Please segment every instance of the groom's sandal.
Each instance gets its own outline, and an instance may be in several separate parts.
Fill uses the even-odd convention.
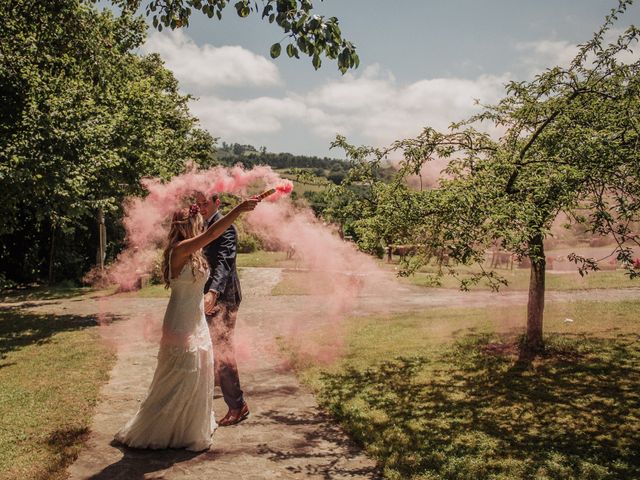
[[[250,413],[246,402],[241,408],[237,409],[230,409],[228,412],[218,423],[221,426],[230,426],[239,423],[249,417]]]

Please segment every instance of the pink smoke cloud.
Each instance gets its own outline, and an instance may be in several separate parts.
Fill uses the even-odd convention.
[[[275,187],[280,194],[272,196],[268,201],[275,201],[293,189],[293,184],[288,180],[282,178],[268,166],[257,166],[250,170],[246,170],[239,166],[230,168],[217,167],[207,170],[193,170],[177,176],[166,182],[153,178],[144,179],[142,183],[149,194],[143,198],[137,197],[129,200],[126,205],[124,223],[127,234],[127,241],[130,246],[142,248],[152,244],[156,244],[164,239],[167,233],[166,228],[162,228],[163,221],[168,218],[184,198],[191,196],[196,190],[209,195],[216,193],[229,193],[246,196],[249,188],[258,186]]]
[[[135,289],[141,276],[150,273],[157,258],[157,249],[162,246],[168,235],[168,220],[172,213],[197,191],[210,195],[216,193],[228,193],[243,196],[249,195],[249,191],[275,187],[276,193],[264,200],[268,202],[276,202],[293,191],[293,184],[290,180],[282,178],[268,166],[258,166],[248,170],[238,166],[229,168],[217,167],[206,170],[192,169],[167,181],[155,178],[142,179],[142,184],[148,193],[145,197],[130,197],[125,203],[125,214],[123,222],[126,232],[127,247],[107,270],[106,275],[99,275],[94,270],[85,277],[86,281],[93,284],[116,283],[122,291]]]
[[[290,248],[294,250],[297,265],[296,269],[285,269],[285,273],[302,275],[308,291],[305,301],[299,303],[297,308],[280,312],[273,322],[274,331],[303,355],[321,363],[329,362],[341,354],[344,346],[344,319],[353,312],[362,294],[384,296],[388,294],[390,285],[393,281],[388,272],[381,269],[373,258],[359,251],[354,244],[341,239],[332,227],[323,223],[308,208],[296,208],[289,200],[260,205],[246,220],[247,230],[258,236],[271,245],[278,245],[284,250]],[[318,333],[324,338],[318,343]],[[328,336],[322,332],[332,332]]]
[[[296,267],[292,273],[303,272],[311,287],[309,301],[300,302],[299,308],[278,312],[276,318],[266,319],[273,328],[273,334],[287,340],[309,356],[319,361],[329,361],[339,355],[343,345],[343,320],[355,307],[359,296],[366,287],[368,294],[388,295],[389,273],[382,270],[373,258],[358,251],[355,245],[340,238],[334,227],[319,220],[310,209],[295,206],[288,197],[294,187],[292,182],[281,177],[268,166],[261,166],[248,170],[238,167],[229,168],[217,167],[207,170],[192,170],[166,181],[145,178],[143,185],[148,192],[147,196],[128,199],[125,206],[125,217],[123,221],[126,231],[127,247],[108,269],[108,281],[119,284],[122,290],[134,289],[141,275],[148,274],[158,259],[158,248],[162,247],[168,233],[168,219],[175,209],[197,190],[206,194],[225,193],[247,196],[272,188],[277,191],[259,204],[256,210],[242,217],[247,230],[284,251],[290,248],[295,251]],[[238,361],[252,361],[258,340],[258,331],[246,325],[235,332]],[[158,326],[146,319],[138,319],[135,324],[144,330],[141,336],[146,340],[156,337]],[[332,333],[331,339],[321,344],[315,342],[311,327]],[[263,344],[260,348],[269,355],[277,354],[279,347],[275,344]],[[309,318],[318,319],[309,323]]]

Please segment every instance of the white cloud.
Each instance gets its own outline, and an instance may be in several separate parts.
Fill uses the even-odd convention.
[[[542,40],[533,42],[525,42],[516,44],[516,49],[521,52],[520,57],[521,61],[527,72],[531,76],[541,73],[546,69],[557,66],[568,67],[570,63],[578,52],[578,48],[575,44],[565,41]]]
[[[311,104],[323,107],[328,107],[338,110],[353,111],[370,107],[372,103],[383,101],[393,96],[394,92],[392,86],[395,80],[390,72],[382,73],[378,64],[367,67],[359,76],[349,73],[339,80],[331,82],[313,91],[308,100]]]
[[[568,67],[579,51],[579,47],[576,45],[567,41],[539,40],[541,41],[518,43],[515,48],[522,53],[520,56],[522,65],[526,68],[528,76],[532,76],[541,73],[545,70],[557,66],[564,67]],[[639,56],[636,50],[637,45],[632,45],[632,50],[623,51],[616,56],[617,60],[623,63],[630,63],[638,61]],[[605,35],[603,41],[605,47],[611,43],[616,43],[617,39],[624,32],[620,29],[611,29]],[[592,54],[589,59],[594,59]]]
[[[451,122],[461,120],[475,112],[479,108],[473,100],[478,99],[485,103],[495,102],[501,95],[508,76],[483,75],[475,79],[445,78],[422,80],[404,85],[399,84],[389,72],[382,71],[378,65],[364,69],[359,75],[349,74],[339,80],[333,80],[314,90],[302,94],[288,93],[281,98],[263,97],[239,101],[226,100],[213,96],[203,97],[192,103],[192,110],[201,120],[203,125],[217,135],[227,138],[250,139],[251,134],[274,133],[282,130],[284,122],[291,121],[305,125],[314,135],[329,143],[337,133],[353,137],[358,141],[381,145],[419,133],[424,126],[431,126],[438,129],[446,129]]]
[[[364,140],[379,145],[419,133],[424,126],[431,126],[438,129],[446,129],[451,122],[461,120],[475,112],[478,108],[474,101],[476,99],[486,103],[495,102],[501,95],[508,76],[483,75],[474,79],[448,78],[426,79],[403,85],[398,83],[392,75],[381,71],[377,65],[364,70],[360,76],[352,76],[343,80],[330,82],[319,89],[306,95],[307,103],[322,108],[334,128],[333,134],[338,133],[361,136]],[[315,125],[316,131],[320,127]]]
[[[495,103],[504,93],[504,84],[510,79],[510,75],[481,75],[472,79],[455,77],[423,79],[410,83],[399,83],[392,73],[375,64],[356,72],[350,72],[339,79],[327,81],[324,85],[307,92],[285,92],[280,96],[265,96],[236,100],[222,98],[215,87],[232,85],[238,87],[274,85],[282,84],[278,70],[270,60],[237,46],[216,47],[209,45],[198,46],[182,30],[166,33],[151,32],[143,52],[158,52],[186,89],[195,85],[204,92],[190,104],[192,111],[213,134],[224,138],[252,142],[252,135],[277,134],[290,122],[307,129],[311,138],[315,137],[328,145],[337,133],[343,134],[357,142],[384,145],[398,139],[416,135],[426,126],[445,130],[451,122],[463,119],[477,111],[476,98],[484,103]],[[519,45],[531,69],[540,64],[557,63],[572,58],[575,48],[567,42],[544,41]]]
[[[616,55],[616,59],[621,63],[630,64],[636,62],[640,59],[640,53],[638,50],[639,45],[637,41],[630,45],[630,50],[626,50],[621,52]],[[619,37],[624,33],[623,29],[618,28],[614,28],[608,32],[605,36],[605,43],[615,43]]]
[[[281,81],[277,67],[271,61],[240,46],[227,46],[217,47],[207,44],[199,46],[181,30],[160,32],[152,31],[141,49],[143,53],[159,53],[166,63],[167,67],[172,70],[182,85],[187,87],[194,86],[207,89],[211,89],[220,86],[279,85]]]
[[[497,75],[480,75],[474,78],[445,77],[420,79],[409,83],[399,82],[392,73],[375,64],[327,82],[309,91],[283,92],[278,96],[253,96],[247,89],[245,99],[235,100],[223,99],[219,87],[238,87],[241,94],[244,87],[283,86],[278,69],[273,62],[239,46],[198,45],[181,30],[171,32],[151,32],[142,53],[158,52],[187,91],[196,87],[200,92],[200,98],[191,102],[192,112],[201,119],[201,124],[215,135],[230,141],[252,142],[259,135],[277,137],[289,127],[312,142],[328,145],[337,133],[343,134],[356,143],[384,145],[398,139],[417,135],[426,125],[443,131],[451,122],[464,119],[478,111],[475,99],[483,103],[495,103],[505,94],[504,86],[513,76],[508,73]],[[522,68],[528,77],[554,65],[567,66],[577,52],[577,47],[567,41],[543,40],[516,44]]]
[[[275,132],[281,129],[283,119],[300,118],[304,115],[306,107],[302,102],[289,98],[260,97],[248,100],[235,101],[222,99],[214,96],[204,96],[191,103],[191,110],[200,119],[202,124],[214,134],[229,138],[240,137],[244,138],[252,133],[264,133]]]

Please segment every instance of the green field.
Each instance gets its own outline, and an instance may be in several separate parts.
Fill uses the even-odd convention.
[[[335,285],[330,284],[319,281],[318,276],[312,272],[304,271],[284,271],[281,279],[273,288],[270,295],[308,295],[312,294],[319,295],[329,295],[334,293]]]
[[[546,274],[546,289],[550,291],[568,291],[592,289],[625,288],[640,287],[640,279],[631,280],[621,271],[606,271],[604,272],[593,272],[582,278],[578,273],[566,273],[560,274],[550,273]],[[272,291],[272,295],[307,295],[321,291],[331,290],[323,287],[312,281],[314,276],[304,271],[285,271],[280,281]],[[397,278],[401,282],[427,288],[439,288],[460,289],[460,282],[457,278],[447,275],[437,279],[434,272],[425,272],[421,271],[411,276]],[[515,270],[502,273],[508,281],[508,286],[501,286],[500,291],[519,291],[528,290],[529,276],[529,270]],[[485,283],[471,286],[470,290],[490,290],[490,286]],[[462,273],[461,278],[470,276]]]
[[[29,479],[65,479],[64,469],[77,455],[88,432],[93,409],[98,399],[99,386],[108,380],[108,374],[115,361],[115,354],[104,347],[96,330],[95,318],[66,315],[60,316],[31,314],[3,308],[0,312],[0,438],[0,480]]]
[[[547,354],[528,365],[517,361],[517,336],[522,330],[524,307],[481,309],[436,309],[393,316],[354,319],[348,323],[347,346],[342,359],[320,368],[293,348],[302,379],[315,390],[320,402],[367,452],[378,461],[388,479],[623,479],[640,478],[640,317],[640,301],[615,303],[582,302],[550,305],[546,311]]]
[[[546,272],[546,289],[551,290],[560,290],[564,291],[605,288],[617,288],[640,287],[640,277],[631,281],[624,271],[595,271],[582,277],[576,272],[557,273],[553,272]],[[459,288],[461,282],[450,274],[437,279],[434,268],[432,272],[419,271],[414,275],[402,279],[402,281],[419,286],[431,287],[438,286],[444,288]],[[528,290],[530,272],[528,268],[498,271],[507,281],[509,285],[501,287],[502,291]],[[474,290],[490,290],[489,284],[483,282],[470,288]],[[462,271],[460,279],[468,278],[470,276]]]
[[[170,289],[166,289],[163,284],[151,284],[139,290],[122,294],[123,295],[135,296],[142,298],[168,298],[170,295]]]
[[[309,183],[304,183],[298,180],[297,175],[293,175],[287,172],[291,169],[287,168],[285,169],[273,169],[283,178],[289,179],[294,182],[294,190],[299,197],[303,197],[305,192],[319,192],[325,189],[322,185],[318,185]],[[299,170],[305,170],[310,171],[314,169],[306,169],[302,168]],[[325,173],[329,173],[326,170]],[[326,180],[325,178],[320,180]]]
[[[250,267],[271,267],[288,268],[295,267],[297,262],[294,260],[286,260],[286,252],[258,251],[246,254],[237,254],[237,268]]]

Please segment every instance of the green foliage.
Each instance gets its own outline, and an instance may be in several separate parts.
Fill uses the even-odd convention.
[[[3,291],[7,289],[10,289],[16,286],[15,282],[7,278],[4,274],[0,273],[0,291]]]
[[[196,120],[188,113],[188,96],[179,94],[177,82],[156,54],[140,58],[135,52],[145,39],[145,25],[142,19],[125,14],[116,18],[107,10],[100,12],[78,0],[58,0],[33,4],[22,0],[0,4],[3,27],[0,33],[0,188],[6,196],[0,210],[4,220],[0,226],[0,261],[4,275],[18,281],[31,281],[43,277],[78,278],[95,262],[97,239],[96,216],[99,208],[106,213],[108,238],[117,240],[108,245],[109,256],[115,255],[123,238],[122,227],[114,220],[120,217],[123,199],[128,195],[141,193],[139,181],[143,176],[169,177],[183,170],[187,161],[193,160],[204,166],[212,165],[214,140],[209,133],[196,129]]]
[[[260,248],[261,244],[258,238],[250,234],[246,234],[239,237],[238,242],[238,253],[251,253],[256,251]]]
[[[270,50],[270,56],[275,59],[275,58],[279,57],[279,56],[281,52],[281,47],[280,43],[276,43],[274,44],[273,44]]]
[[[247,0],[239,0],[234,5],[237,15],[242,18],[257,14],[270,23],[274,23],[280,27],[289,39],[286,50],[288,56],[299,58],[299,53],[303,53],[312,59],[312,64],[316,70],[321,67],[321,55],[337,61],[338,67],[343,74],[349,69],[358,67],[359,61],[355,45],[343,38],[337,17],[326,18],[313,13],[313,5],[311,0],[262,0],[261,4]],[[161,31],[164,27],[175,28],[187,27],[193,11],[199,11],[211,18],[222,19],[223,11],[232,3],[227,0],[112,0],[113,3],[122,7],[127,11],[135,12],[144,4],[147,17],[151,17],[154,27]],[[277,59],[282,49],[281,41],[270,46],[270,56]]]
[[[384,245],[410,243],[415,237],[414,227],[428,215],[433,207],[431,199],[427,192],[418,192],[408,187],[401,176],[389,177],[389,169],[385,166],[383,161],[385,154],[382,150],[364,147],[356,148],[347,145],[343,137],[339,137],[334,146],[344,146],[353,162],[339,185],[329,185],[324,196],[326,205],[322,216],[341,225],[345,235],[351,236],[363,250],[376,255]]]
[[[304,203],[311,207],[317,215],[322,215],[328,202],[327,196],[330,195],[328,188],[331,183],[340,184],[346,177],[351,166],[350,162],[333,158],[299,155],[288,153],[277,153],[267,152],[265,146],[258,149],[251,145],[242,145],[237,143],[229,144],[223,141],[220,148],[216,152],[217,159],[224,165],[231,166],[239,164],[246,168],[252,168],[258,165],[268,165],[275,169],[286,170],[278,172],[284,177],[293,180],[295,184],[295,188],[291,195],[292,200],[297,204]]]
[[[162,285],[164,288],[164,282],[163,261],[163,249],[157,249],[155,253],[155,257],[152,265],[150,274],[149,283],[153,285]]]
[[[289,267],[290,265],[286,258],[286,252],[272,252],[259,250],[254,252],[246,254],[238,254],[237,259],[237,266],[240,270],[245,267]],[[242,269],[239,274],[242,276]]]

